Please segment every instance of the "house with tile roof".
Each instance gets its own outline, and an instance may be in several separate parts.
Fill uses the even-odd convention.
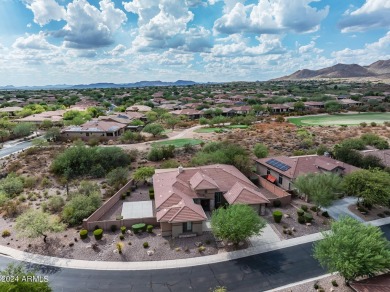
[[[114,140],[121,136],[125,130],[126,124],[110,121],[99,120],[95,119],[97,120],[92,120],[85,123],[79,126],[71,126],[67,127],[61,131],[61,139],[69,139],[71,140],[76,139],[88,140],[92,138],[97,138],[100,140]]]
[[[153,183],[155,198],[156,219],[160,224],[163,236],[170,236],[177,237],[189,234],[200,235],[203,231],[203,222],[207,220],[207,213],[218,207],[228,204],[246,204],[252,206],[260,215],[264,213],[266,204],[270,203],[266,192],[256,186],[243,174],[236,167],[229,165],[217,164],[207,166],[188,168],[179,167],[178,169],[161,169],[156,171],[153,177]]]
[[[298,176],[310,173],[314,173],[331,172],[344,175],[360,169],[351,165],[326,156],[310,155],[306,155],[304,156],[298,156],[292,157],[282,156],[270,157],[259,159],[255,159],[257,174],[285,190],[289,191],[293,189],[293,182]]]

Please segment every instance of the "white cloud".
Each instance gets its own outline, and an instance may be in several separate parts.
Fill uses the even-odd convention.
[[[344,19],[338,24],[342,32],[357,32],[364,31],[375,28],[384,27],[390,27],[390,0],[366,0],[362,7],[354,10],[348,9],[344,14]]]
[[[125,53],[126,49],[126,46],[125,46],[121,44],[118,45],[113,49],[111,51],[107,52],[108,55],[117,56]]]
[[[316,48],[316,43],[313,41],[312,40],[309,44],[301,46],[298,49],[298,53],[301,54],[312,53],[319,54],[323,52],[323,50],[321,49]]]
[[[243,3],[235,1],[225,1],[225,14],[214,22],[214,28],[217,32],[230,34],[240,32],[248,32],[260,34],[276,34],[286,32],[304,33],[318,31],[321,21],[328,15],[329,9],[329,5],[320,10],[312,7],[308,4],[317,0],[297,0],[293,1],[277,0],[259,0],[258,5],[244,5]]]
[[[26,3],[26,7],[32,11],[34,15],[34,22],[42,26],[47,24],[53,20],[59,21],[65,18],[66,13],[64,7],[59,5],[55,0],[25,0]]]
[[[136,51],[147,51],[153,49],[180,48],[184,50],[202,51],[210,47],[209,33],[204,27],[193,27],[189,29],[188,24],[193,21],[194,15],[189,9],[189,7],[200,1],[168,0],[157,1],[149,0],[135,0],[131,2],[122,2],[127,11],[138,15],[138,34],[132,44]]]
[[[18,49],[41,50],[48,50],[56,48],[56,47],[47,42],[45,35],[42,31],[38,34],[28,35],[25,37],[20,37],[16,39],[12,46],[14,49]]]
[[[339,63],[348,63],[369,64],[378,60],[382,59],[390,59],[390,30],[386,35],[381,38],[376,42],[367,44],[361,49],[354,49],[346,48],[342,50],[333,52],[332,55]]]

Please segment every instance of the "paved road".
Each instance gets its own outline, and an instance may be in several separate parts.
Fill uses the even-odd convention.
[[[0,158],[2,158],[6,156],[17,152],[25,149],[32,146],[32,142],[30,141],[25,141],[10,147],[7,147],[0,149]]]
[[[188,268],[142,271],[104,271],[69,269],[40,266],[41,271],[48,275],[52,288],[56,291],[127,291],[142,292],[146,291],[181,292],[192,291],[207,292],[212,287],[219,285],[227,287],[229,291],[263,291],[321,275],[326,273],[312,257],[312,243],[307,243],[288,248],[221,263],[198,266]],[[381,227],[389,241],[390,239],[390,224]],[[0,256],[0,269],[12,261]]]

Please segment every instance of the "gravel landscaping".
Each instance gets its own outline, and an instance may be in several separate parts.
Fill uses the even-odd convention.
[[[373,206],[369,211],[366,207],[367,212],[360,212],[355,204],[352,205],[348,206],[348,209],[355,214],[361,218],[365,221],[369,221],[376,220],[382,218],[389,217],[390,215],[390,208],[387,208],[383,206]]]
[[[345,285],[344,280],[341,276],[335,274],[321,279],[312,281],[285,289],[275,290],[275,292],[316,292],[320,290],[316,289],[315,289],[314,285],[316,284],[324,290],[322,291],[347,292],[352,292],[353,290],[349,287]],[[334,280],[337,285],[338,286],[334,286],[332,283]]]
[[[303,236],[308,234],[317,233],[326,230],[330,229],[330,219],[320,215],[318,217],[315,212],[311,211],[310,209],[313,205],[305,202],[299,199],[294,199],[291,204],[283,207],[277,208],[272,207],[267,209],[267,213],[264,217],[275,231],[281,239],[290,239],[290,238]],[[308,206],[308,213],[312,214],[313,220],[310,225],[306,224],[302,224],[298,223],[298,219],[297,210],[303,205]],[[274,219],[272,215],[274,210],[279,210],[283,213],[283,217],[280,223],[275,223]]]

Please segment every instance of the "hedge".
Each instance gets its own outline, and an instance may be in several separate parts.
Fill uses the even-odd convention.
[[[81,229],[79,233],[80,234],[80,238],[82,239],[86,239],[88,236],[88,230],[84,229]]]
[[[305,210],[299,209],[297,211],[298,216],[303,216],[305,212],[303,211]]]
[[[277,210],[273,212],[273,216],[274,220],[276,223],[280,223],[282,219],[283,215],[283,213],[281,211]]]
[[[96,229],[93,233],[96,240],[101,240],[103,236],[103,229]]]
[[[139,233],[141,231],[145,231],[146,229],[146,224],[144,223],[140,223],[132,225],[132,230],[133,228],[134,233]]]

